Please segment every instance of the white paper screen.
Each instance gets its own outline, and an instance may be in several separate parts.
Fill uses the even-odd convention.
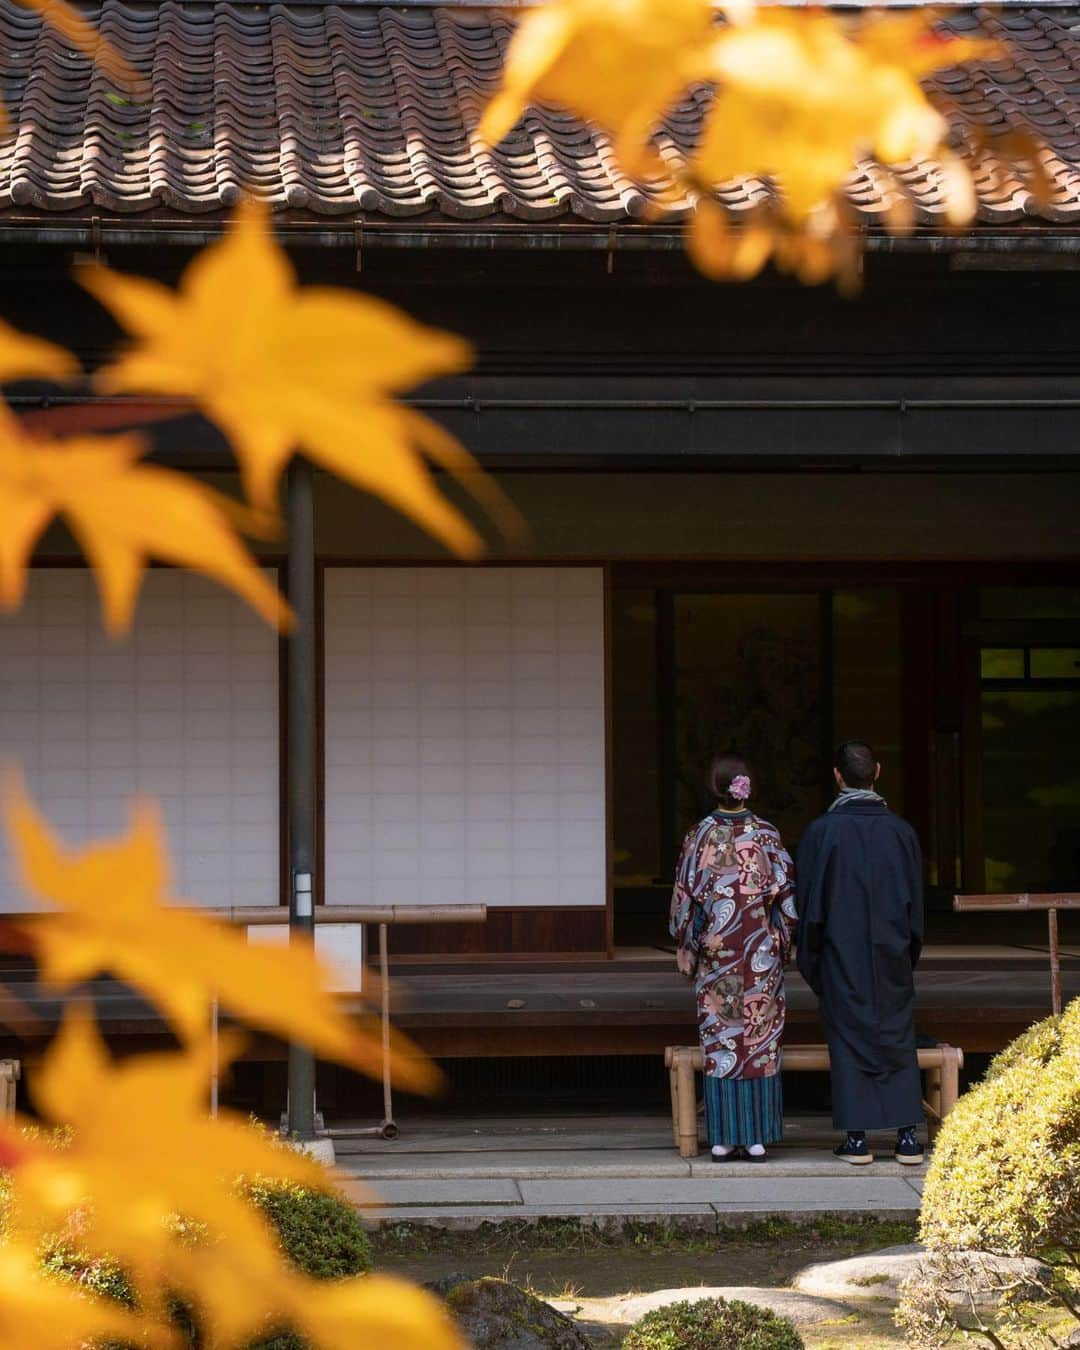
[[[328,903],[604,906],[606,899],[606,835],[603,578],[598,568],[329,568],[325,572],[325,710],[326,896]]]
[[[180,898],[209,905],[277,904],[279,900],[278,651],[276,634],[228,592],[180,571],[153,569],[146,576],[133,629],[125,639],[111,639],[103,633],[98,595],[89,572],[78,568],[34,568],[26,601],[18,613],[0,617],[0,759],[22,765],[31,791],[61,837],[72,844],[119,832],[126,824],[129,798],[141,794],[156,798],[163,809]],[[12,883],[0,831],[0,909],[26,908]]]

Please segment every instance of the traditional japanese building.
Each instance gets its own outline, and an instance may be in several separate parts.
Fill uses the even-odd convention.
[[[862,291],[852,299],[770,274],[745,285],[710,284],[685,262],[679,219],[654,221],[601,134],[554,110],[533,110],[500,148],[485,151],[473,133],[512,28],[506,5],[103,1],[101,31],[148,81],[130,100],[27,9],[0,0],[0,81],[11,122],[0,143],[2,317],[99,362],[118,335],[76,280],[86,258],[172,282],[250,187],[272,202],[276,227],[303,280],[366,289],[476,344],[475,370],[420,391],[412,402],[453,431],[499,481],[530,525],[527,540],[491,539],[483,565],[462,567],[405,520],[331,479],[314,475],[313,525],[294,509],[291,560],[268,550],[267,568],[315,569],[314,617],[299,637],[316,682],[289,726],[289,665],[276,637],[226,593],[164,568],[149,575],[130,641],[102,636],[93,584],[70,540],[57,531],[39,552],[26,606],[0,624],[0,744],[69,839],[118,829],[133,791],[162,799],[183,894],[215,906],[285,904],[290,888],[288,805],[309,719],[316,767],[315,897],[320,904],[486,905],[485,923],[400,926],[391,935],[403,1022],[433,1053],[451,1057],[650,1052],[689,1033],[694,1012],[665,951],[669,879],[680,835],[700,809],[701,766],[713,748],[737,745],[755,765],[758,804],[792,844],[829,797],[829,747],[849,735],[878,746],[887,798],[917,826],[925,848],[933,957],[919,990],[922,1029],[988,1051],[1043,1007],[1042,927],[949,911],[955,891],[1080,890],[1080,165],[1080,8],[953,6],[948,25],[998,37],[1008,57],[942,73],[929,83],[958,138],[1015,124],[1036,136],[1052,189],[1046,199],[986,153],[977,163],[978,221],[964,232],[945,228],[939,166],[858,166],[847,196],[867,235]],[[143,399],[130,405],[132,426],[149,416],[156,455],[237,491],[230,450],[206,423]],[[116,401],[23,385],[9,391],[20,414],[64,406],[70,428],[116,423]],[[659,147],[673,158],[692,142],[708,95],[698,92],[668,120]],[[774,191],[758,180],[728,186],[722,200],[736,222]],[[909,199],[917,225],[903,238],[882,229],[892,192]],[[792,1018],[813,1039],[813,1010],[805,997]],[[5,877],[0,907],[23,903]]]

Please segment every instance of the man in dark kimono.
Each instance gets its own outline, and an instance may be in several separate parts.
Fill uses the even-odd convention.
[[[909,824],[892,813],[875,789],[881,767],[869,745],[851,740],[838,747],[833,767],[838,793],[827,814],[812,822],[798,848],[796,871],[799,923],[798,968],[818,998],[830,1053],[834,1125],[847,1133],[835,1155],[855,1165],[874,1161],[865,1140],[865,1131],[897,1128],[896,1159],[913,1165],[924,1160],[915,1125],[922,1119],[922,1093],[916,1054],[913,971],[920,954],[923,934],[922,864],[917,836]]]

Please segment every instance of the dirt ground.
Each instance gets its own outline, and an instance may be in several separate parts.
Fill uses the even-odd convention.
[[[718,1237],[657,1228],[627,1228],[617,1234],[595,1234],[571,1224],[552,1222],[534,1227],[501,1223],[474,1233],[453,1233],[402,1226],[383,1229],[375,1237],[377,1267],[425,1283],[453,1273],[468,1277],[501,1276],[546,1298],[595,1300],[690,1285],[786,1287],[804,1266],[914,1240],[914,1224],[893,1222],[854,1223],[825,1220],[810,1226],[768,1221]],[[891,1305],[869,1299],[861,1303],[851,1320],[801,1330],[809,1350],[881,1350],[904,1345],[903,1336],[891,1325]]]

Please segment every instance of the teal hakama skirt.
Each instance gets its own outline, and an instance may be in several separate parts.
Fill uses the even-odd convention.
[[[707,1132],[710,1146],[765,1145],[779,1141],[783,1134],[783,1107],[781,1077],[777,1074],[768,1077],[754,1078],[719,1078],[706,1075],[704,1081]]]

